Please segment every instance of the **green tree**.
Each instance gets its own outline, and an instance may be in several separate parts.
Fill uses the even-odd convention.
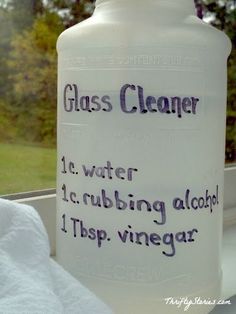
[[[213,25],[226,33],[230,37],[232,44],[232,52],[229,59],[228,64],[228,93],[227,110],[226,151],[226,162],[236,162],[236,0],[221,0],[219,1],[204,1],[204,8],[205,14],[211,14],[215,17],[212,22]]]
[[[20,137],[24,137],[26,140],[47,143],[55,143],[56,121],[56,79],[57,75],[56,66],[56,52],[55,48],[58,35],[63,31],[63,25],[61,19],[56,13],[48,12],[36,19],[31,30],[27,30],[13,38],[12,47],[8,64],[12,72],[11,77],[15,97],[12,99],[15,115],[15,120],[18,126]]]
[[[13,34],[13,30],[11,18],[10,20],[8,13],[4,8],[0,7],[0,39],[1,37],[0,44],[0,74],[1,72],[0,79],[0,100],[3,101],[5,100],[7,93],[9,89],[9,85],[7,84],[8,72],[7,61],[10,48],[10,40]]]
[[[9,14],[15,29],[17,32],[21,32],[26,28],[27,28],[31,27],[34,22],[35,17],[42,14],[44,12],[44,8],[43,1],[41,0],[9,0],[6,2],[5,0],[5,4],[4,7],[8,9],[7,10]]]
[[[26,29],[32,27],[35,17],[39,15],[42,11],[42,0],[0,0],[0,39],[1,37],[0,46],[0,74],[1,72],[0,81],[0,113],[1,119],[0,135],[1,141],[6,140],[8,141],[15,136],[15,129],[14,116],[12,110],[12,106],[8,105],[11,103],[13,92],[12,84],[9,78],[11,70],[8,66],[9,52],[11,49],[11,42],[12,38]]]
[[[92,12],[93,12],[95,3],[95,0],[52,0],[48,2],[48,8],[54,10],[58,11],[63,12],[63,19],[65,27],[66,28],[67,28],[86,19],[91,16]]]
[[[8,28],[11,32],[10,36],[5,36],[7,44],[4,47],[5,51],[0,58],[0,70],[4,68],[5,74],[2,80],[1,85],[5,90],[6,97],[0,109],[2,114],[6,116],[5,122],[9,119],[18,131],[17,138],[35,142],[54,143],[56,130],[56,52],[55,48],[58,35],[66,28],[90,16],[93,10],[94,0],[52,0],[48,1],[38,0],[0,0],[0,10],[4,11],[11,27]],[[9,140],[9,129],[5,128],[5,139]]]

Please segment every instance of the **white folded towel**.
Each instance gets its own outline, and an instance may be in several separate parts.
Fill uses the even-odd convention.
[[[88,314],[112,314],[111,310],[96,297],[49,257],[50,248],[47,233],[39,216],[35,210],[29,206],[5,200],[0,199],[0,314]]]

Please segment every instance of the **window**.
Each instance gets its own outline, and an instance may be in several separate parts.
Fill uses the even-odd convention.
[[[0,54],[0,140],[0,195],[36,190],[55,188],[56,152],[55,146],[56,126],[56,58],[55,45],[58,34],[63,30],[62,22],[58,15],[45,9],[42,1],[26,1],[11,0],[7,1],[0,1],[0,31],[1,35]]]
[[[94,5],[94,0],[77,1],[73,0],[56,1],[52,0],[0,0],[0,34],[1,38],[0,49],[0,178],[0,195],[50,189],[55,188],[56,158],[56,79],[57,73],[56,68],[57,64],[55,46],[58,35],[66,28],[88,17],[92,12]],[[235,0],[209,1],[195,0],[199,17],[204,17],[208,22],[227,32],[233,42],[233,50],[229,62],[228,110],[227,123],[226,156],[226,186],[229,185],[228,192],[236,183],[235,165],[236,161],[236,64]],[[232,192],[232,199],[227,203],[231,206],[236,203],[233,199],[235,193]]]

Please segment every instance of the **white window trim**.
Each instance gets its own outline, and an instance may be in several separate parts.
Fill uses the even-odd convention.
[[[226,167],[225,169],[224,182],[225,180],[224,187],[224,207],[225,209],[236,208],[236,166],[232,166],[234,167]]]
[[[44,224],[48,234],[51,248],[51,255],[55,257],[56,251],[56,197],[55,188],[50,190],[39,191],[26,193],[16,194],[4,196],[4,198],[10,199],[15,201],[33,206],[38,212]],[[224,200],[224,227],[226,227],[236,223],[236,166],[234,167],[226,167],[225,170]]]
[[[34,207],[38,212],[43,222],[47,232],[49,239],[51,251],[51,256],[55,256],[56,254],[56,194],[50,194],[48,195],[36,196],[25,198],[15,199],[15,201],[29,205]]]

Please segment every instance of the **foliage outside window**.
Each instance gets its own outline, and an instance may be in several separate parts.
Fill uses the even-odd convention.
[[[89,17],[94,9],[94,0],[0,0],[0,108],[0,194],[26,191],[36,189],[51,188],[55,186],[56,134],[56,105],[57,57],[55,47],[58,35],[65,29]],[[236,161],[236,33],[236,1],[230,0],[195,0],[198,16],[209,20],[211,24],[226,32],[231,38],[233,45],[233,50],[229,60],[228,73],[228,105],[226,151],[226,163],[232,163]]]

